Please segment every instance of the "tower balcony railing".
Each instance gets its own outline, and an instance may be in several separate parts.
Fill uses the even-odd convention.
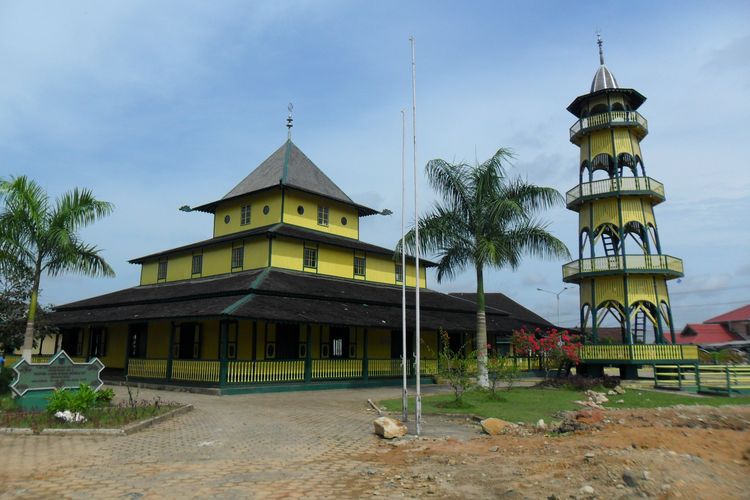
[[[665,255],[652,255],[635,254],[627,255],[608,256],[575,260],[563,265],[563,282],[576,282],[585,277],[597,275],[630,273],[635,274],[655,274],[664,275],[669,279],[683,277],[683,263],[681,259]]]
[[[582,183],[567,191],[566,196],[566,204],[569,209],[573,209],[585,201],[592,199],[600,198],[612,195],[644,195],[650,197],[656,204],[664,201],[665,197],[664,184],[649,177],[618,177],[616,178],[606,179]]]
[[[608,127],[612,125],[620,125],[631,126],[635,128],[638,134],[640,140],[648,134],[648,121],[639,113],[635,111],[610,111],[579,119],[570,129],[570,141],[577,145],[581,136],[585,133],[595,129]]]

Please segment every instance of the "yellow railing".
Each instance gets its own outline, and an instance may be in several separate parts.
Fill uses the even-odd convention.
[[[644,361],[675,360],[698,361],[698,351],[697,346],[684,345],[640,344],[635,345],[584,345],[579,348],[579,356],[582,361]]]
[[[368,359],[368,377],[394,377],[402,375],[402,364],[400,359]]]
[[[16,363],[22,359],[22,356],[18,355],[9,355],[5,357],[5,361],[4,365],[9,368],[16,364]],[[32,355],[32,363],[48,363],[55,355]],[[74,357],[70,357],[71,360],[77,363],[82,363],[87,361],[86,357],[76,356]]]
[[[358,378],[362,377],[362,359],[314,359],[312,362],[312,376],[313,380],[328,379]]]
[[[182,381],[207,382],[219,383],[220,362],[217,360],[172,360],[172,379]]]
[[[228,361],[227,382],[232,383],[253,383],[276,382],[304,381],[304,360],[265,360],[261,361]]]
[[[127,373],[128,377],[165,379],[167,375],[167,359],[149,359],[131,358],[128,360]]]
[[[570,127],[570,139],[572,140],[582,133],[589,129],[610,125],[634,125],[639,126],[643,129],[642,136],[646,135],[648,128],[648,123],[646,119],[636,111],[612,111],[594,115],[580,119],[574,125]]]
[[[663,273],[675,277],[683,276],[683,263],[681,259],[666,255],[650,255],[635,254],[624,256],[620,255],[581,259],[570,262],[563,266],[563,280],[572,281],[580,274],[585,274],[612,271],[645,272]]]
[[[620,177],[618,178],[606,179],[582,183],[567,191],[566,196],[566,202],[569,207],[581,199],[584,198],[614,193],[625,194],[643,192],[649,192],[654,194],[663,200],[665,196],[665,192],[663,184],[649,177]]]
[[[718,392],[730,395],[734,393],[750,393],[750,365],[662,365],[654,367],[654,378],[656,387],[686,390],[697,390],[701,392]]]
[[[438,359],[422,359],[420,365],[420,370],[422,375],[436,375],[438,372]]]

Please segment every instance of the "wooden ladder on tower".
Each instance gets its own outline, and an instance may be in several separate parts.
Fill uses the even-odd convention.
[[[634,317],[633,327],[631,331],[632,338],[634,344],[641,343],[645,343],[646,325],[646,315],[644,311],[638,310]]]
[[[617,246],[614,239],[611,234],[607,232],[603,232],[601,236],[605,254],[608,258],[608,267],[611,269],[618,269]]]

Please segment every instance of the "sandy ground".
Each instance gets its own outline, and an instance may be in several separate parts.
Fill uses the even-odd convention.
[[[584,413],[581,419],[584,429],[564,434],[538,431],[531,427],[516,427],[499,436],[480,435],[476,424],[464,419],[453,420],[456,427],[464,426],[466,432],[457,432],[455,438],[431,437],[403,439],[398,442],[382,442],[372,461],[372,468],[364,472],[372,477],[372,496],[431,496],[451,498],[694,498],[717,499],[750,498],[750,407],[730,407],[716,408],[691,406],[651,410],[609,410],[599,414]],[[442,422],[442,427],[447,428],[450,422]],[[427,416],[436,424],[439,419]]]

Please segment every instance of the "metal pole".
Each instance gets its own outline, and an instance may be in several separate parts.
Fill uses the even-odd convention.
[[[412,53],[412,101],[413,121],[412,125],[413,131],[413,161],[414,183],[414,204],[415,226],[415,273],[416,277],[415,290],[415,308],[416,312],[415,331],[416,342],[415,351],[416,360],[415,364],[416,380],[415,416],[416,424],[416,433],[418,437],[421,432],[421,371],[420,361],[421,357],[420,306],[420,252],[419,233],[418,200],[417,161],[416,136],[416,73],[415,50],[415,37],[410,37]]]
[[[408,366],[407,353],[406,301],[406,273],[405,242],[405,220],[406,204],[405,199],[406,167],[406,155],[405,151],[406,145],[405,116],[405,112],[402,108],[401,112],[402,120],[402,200],[401,237],[402,246],[401,244],[402,298],[402,379],[402,419],[404,422],[408,421],[408,400],[407,377]]]
[[[559,327],[560,325],[560,295],[568,289],[570,287],[564,287],[563,289],[558,292],[554,292],[549,290],[546,290],[541,288],[537,288],[537,291],[541,291],[543,292],[552,294],[556,296],[557,312],[557,321],[556,326]]]

